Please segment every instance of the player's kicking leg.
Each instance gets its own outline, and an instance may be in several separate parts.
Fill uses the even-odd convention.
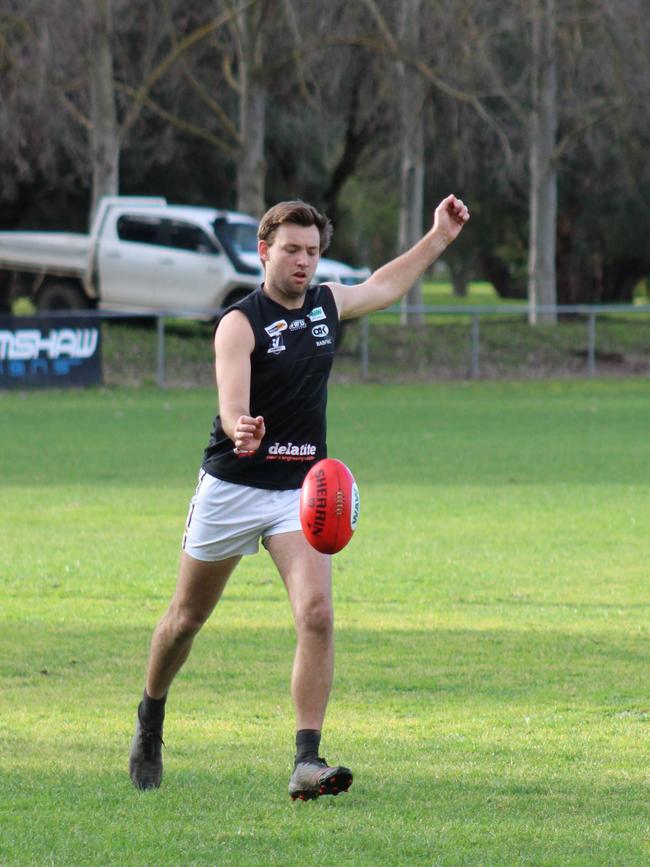
[[[319,756],[320,736],[332,683],[334,651],[331,575],[331,558],[314,550],[306,541],[301,531],[278,534],[268,538],[265,543],[285,583],[293,611],[297,635],[297,644],[292,675],[291,688],[296,714],[296,756],[294,769],[289,785],[289,793],[293,799],[308,800],[326,794],[336,794],[347,790],[353,781],[350,769],[340,766],[330,766]]]
[[[230,575],[241,558],[237,556],[215,562],[199,561],[182,551],[177,586],[169,608],[157,626],[153,636],[148,667],[145,693],[138,708],[136,729],[131,746],[129,765],[131,780],[137,789],[159,788],[162,778],[162,739],[165,702],[168,690],[175,676],[188,657],[194,638],[211,613],[220,597]]]

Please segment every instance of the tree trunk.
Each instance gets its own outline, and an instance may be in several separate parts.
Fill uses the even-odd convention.
[[[424,85],[420,73],[402,63],[398,63],[398,76],[400,99],[400,141],[401,157],[400,180],[400,204],[398,238],[398,251],[403,252],[413,246],[423,234],[424,145],[424,119],[423,115]],[[400,19],[400,34],[402,47],[415,55],[418,51],[421,27],[421,0],[404,0],[401,6]],[[406,306],[422,306],[422,282],[420,278],[402,299],[401,324],[418,325],[424,323],[423,313],[406,312]]]
[[[92,189],[91,220],[96,211],[100,198],[105,195],[117,195],[119,188],[119,161],[120,147],[114,91],[113,59],[111,45],[112,23],[112,0],[89,0],[88,6],[91,30],[90,43],[90,59],[91,135]]]
[[[237,171],[237,198],[239,211],[240,210],[260,218],[266,209],[265,196],[266,161],[264,154],[265,134],[266,90],[262,81],[250,83],[242,92],[242,99],[240,109],[240,127],[242,139],[242,149]]]
[[[239,29],[238,49],[240,74],[239,79],[241,90],[239,107],[241,147],[237,168],[237,206],[240,210],[260,218],[266,209],[265,198],[266,165],[265,154],[267,92],[262,71],[263,58],[261,20],[264,11],[263,4],[258,3],[248,10],[241,10],[244,0],[238,0],[240,11],[237,22]]]
[[[365,68],[359,67],[352,75],[348,74],[351,90],[348,106],[345,115],[345,132],[342,149],[331,174],[329,182],[323,196],[325,212],[336,227],[338,221],[339,211],[338,200],[345,183],[353,176],[366,149],[373,141],[381,125],[379,114],[360,121],[361,111],[360,101],[361,87],[361,75],[367,75]]]
[[[452,259],[448,262],[454,296],[460,298],[464,298],[468,296],[468,291],[470,272],[469,264],[466,258]]]
[[[557,75],[555,45],[555,0],[538,0],[533,7],[532,36],[532,61],[533,67],[530,154],[530,222],[528,274],[529,320],[531,324],[556,322],[556,313],[537,313],[537,306],[553,306],[557,303],[556,266],[557,183],[557,171],[554,156],[557,134]]]

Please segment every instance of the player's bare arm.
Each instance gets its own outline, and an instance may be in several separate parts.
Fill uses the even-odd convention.
[[[330,284],[342,319],[353,318],[388,307],[400,299],[458,236],[469,219],[469,212],[462,200],[450,194],[436,208],[432,227],[410,250],[376,270],[366,281],[355,286]]]
[[[219,324],[215,336],[216,377],[219,396],[219,410],[224,431],[232,440],[236,449],[242,452],[254,451],[258,449],[265,434],[264,420],[261,416],[251,417],[249,404],[251,371],[250,357],[254,347],[254,335],[248,320],[237,309],[226,315]]]

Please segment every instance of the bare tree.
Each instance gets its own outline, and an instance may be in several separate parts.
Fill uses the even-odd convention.
[[[428,88],[421,75],[411,67],[402,62],[397,62],[397,77],[401,96],[400,105],[400,204],[398,238],[398,249],[402,252],[412,247],[421,236],[423,231],[425,126],[424,113],[424,103]],[[414,56],[421,55],[420,37],[422,32],[422,0],[406,0],[400,5],[399,32],[401,48]],[[402,300],[401,323],[418,326],[424,322],[423,314],[406,310],[409,306],[422,306],[422,280],[420,277]]]
[[[234,34],[238,64],[238,77],[237,88],[239,99],[239,157],[237,163],[237,205],[240,210],[261,217],[265,209],[265,190],[266,168],[265,154],[267,89],[264,73],[264,21],[269,4],[260,2],[252,6],[242,0],[236,0],[234,7],[237,14],[233,17],[230,27]]]
[[[115,101],[113,57],[111,41],[113,32],[112,13],[112,0],[85,0],[90,32],[89,50],[90,121],[90,145],[92,169],[92,189],[91,216],[95,213],[101,197],[107,195],[116,195],[119,190],[119,165],[120,139]]]
[[[333,239],[337,255],[354,256],[354,239],[358,238],[359,222],[345,201],[355,176],[372,174],[377,163],[389,162],[393,172],[397,94],[394,61],[363,42],[363,35],[370,28],[366,3],[335,0],[327,4],[305,3],[300,0],[284,0],[283,5],[292,11],[286,21],[292,21],[291,42],[274,40],[275,51],[267,62],[267,71],[273,81],[268,141],[271,195],[298,195],[309,198],[325,209],[337,228]]]
[[[41,28],[50,62],[46,76],[40,63],[30,76],[45,82],[50,111],[44,115],[50,131],[55,123],[52,105],[59,105],[67,125],[65,134],[56,139],[78,166],[79,175],[88,170],[91,178],[92,213],[101,195],[118,193],[120,156],[129,142],[142,146],[144,128],[141,121],[145,115],[159,118],[171,129],[206,140],[232,158],[245,154],[243,177],[249,177],[254,154],[264,147],[264,130],[252,126],[257,103],[248,79],[244,80],[241,116],[251,148],[242,148],[242,136],[217,101],[208,99],[212,114],[223,127],[223,137],[213,134],[202,119],[198,124],[181,116],[183,99],[178,84],[182,71],[181,63],[191,52],[240,16],[250,15],[252,8],[264,6],[261,0],[237,0],[236,6],[225,1],[212,17],[198,21],[193,14],[184,20],[186,31],[179,36],[171,23],[184,9],[176,0],[168,8],[168,17],[162,16],[152,7],[137,8],[123,0],[88,0],[76,5],[69,0],[58,0],[57,4],[47,5],[33,2],[35,21]],[[258,35],[243,29],[242,53],[254,51]],[[33,40],[39,32],[34,25],[29,33]],[[120,23],[119,31],[113,24],[118,16]],[[249,69],[243,62],[239,68],[245,72]]]
[[[2,78],[0,93],[0,128],[2,132],[0,170],[0,188],[2,196],[2,223],[9,226],[29,215],[30,211],[57,186],[70,191],[75,178],[74,153],[66,134],[66,117],[64,112],[56,111],[57,104],[53,96],[52,81],[57,62],[57,48],[49,27],[48,10],[42,0],[27,0],[23,2],[4,0],[0,5],[0,63]]]
[[[496,5],[477,0],[412,0],[398,5],[390,0],[209,0],[164,0],[159,4],[135,4],[122,0],[0,0],[1,130],[0,193],[3,225],[27,224],[36,212],[42,225],[60,225],[61,205],[78,226],[93,175],[97,192],[114,190],[118,166],[127,189],[214,199],[258,213],[266,196],[302,195],[327,208],[342,229],[335,237],[337,255],[354,256],[355,244],[376,262],[396,246],[401,176],[415,180],[421,120],[424,131],[423,181],[415,181],[428,208],[454,188],[474,206],[471,229],[447,256],[457,285],[462,286],[473,268],[493,282],[504,296],[525,295],[529,285],[533,306],[543,302],[540,285],[552,290],[554,264],[559,301],[629,299],[636,281],[649,271],[643,227],[648,224],[650,192],[647,46],[650,34],[645,0],[506,0]],[[402,202],[417,205],[417,195],[404,192]],[[417,22],[419,33],[410,33],[408,23]],[[414,80],[422,86],[419,105]]]
[[[529,320],[532,324],[556,322],[556,315],[554,311],[538,312],[537,306],[552,307],[557,304],[556,273],[557,189],[556,151],[558,127],[556,31],[556,15],[555,0],[534,0],[532,18],[532,50],[531,54],[532,90],[530,129],[530,186],[529,267],[528,282]]]

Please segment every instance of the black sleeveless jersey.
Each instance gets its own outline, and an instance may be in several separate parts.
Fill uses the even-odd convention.
[[[272,300],[259,288],[229,309],[238,309],[246,316],[253,330],[255,343],[251,358],[250,416],[264,416],[266,434],[257,453],[251,456],[239,456],[234,453],[234,444],[223,430],[219,414],[215,419],[208,446],[205,451],[202,467],[208,474],[232,483],[273,490],[299,489],[310,467],[326,456],[326,421],[327,383],[333,362],[339,327],[338,311],[330,288],[323,284],[308,288],[302,307],[289,310]]]

